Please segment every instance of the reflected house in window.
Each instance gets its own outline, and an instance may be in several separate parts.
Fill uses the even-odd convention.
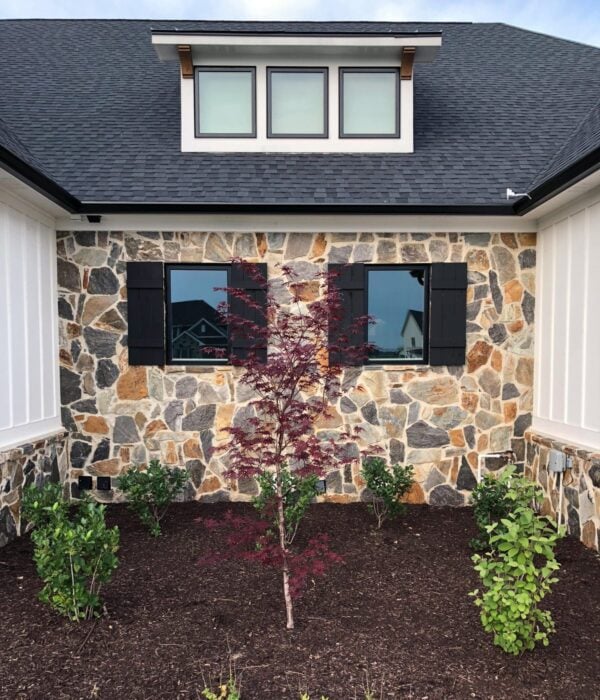
[[[225,349],[227,345],[227,328],[220,320],[219,312],[203,300],[192,300],[173,303],[171,308],[172,326],[171,346],[173,359],[179,359],[196,358],[203,355],[202,349],[207,347]]]
[[[405,358],[421,358],[423,355],[423,320],[424,316],[423,311],[411,309],[406,314],[401,333],[403,341],[403,353]]]

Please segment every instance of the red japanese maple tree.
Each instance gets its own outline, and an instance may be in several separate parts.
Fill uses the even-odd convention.
[[[281,570],[288,629],[294,628],[293,598],[298,595],[307,577],[323,573],[326,567],[341,558],[329,550],[326,535],[321,535],[310,540],[303,550],[290,546],[284,499],[284,484],[286,473],[296,477],[325,476],[330,469],[342,466],[358,456],[349,449],[349,442],[358,438],[358,432],[340,431],[333,437],[325,431],[320,435],[315,431],[320,420],[325,427],[341,391],[340,365],[330,360],[343,352],[346,359],[365,354],[366,347],[348,347],[348,337],[358,325],[368,323],[366,318],[355,319],[341,333],[342,299],[336,288],[332,274],[323,273],[310,280],[301,279],[291,266],[282,266],[280,277],[267,284],[255,265],[235,261],[254,282],[253,289],[227,288],[230,305],[224,313],[233,347],[244,348],[235,353],[231,362],[245,370],[239,380],[250,388],[253,396],[245,420],[229,428],[229,439],[224,449],[231,478],[248,479],[266,474],[274,475],[274,520],[276,524],[276,537],[271,536],[264,523],[242,523],[232,515],[228,516],[231,533],[228,542],[228,552],[243,550],[243,556]],[[337,326],[336,334],[331,333],[332,326]]]

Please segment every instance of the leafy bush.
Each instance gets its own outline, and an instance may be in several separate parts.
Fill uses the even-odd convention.
[[[158,460],[152,460],[145,471],[140,468],[134,468],[121,475],[119,482],[120,489],[124,492],[128,500],[128,506],[137,515],[153,536],[159,536],[161,532],[160,523],[174,497],[182,491],[187,480],[187,472],[177,468],[172,469],[162,466]]]
[[[483,555],[475,554],[472,559],[485,589],[482,593],[477,589],[470,594],[475,597],[475,604],[481,608],[481,620],[485,630],[494,634],[494,643],[508,653],[517,654],[533,649],[539,641],[546,647],[549,643],[549,636],[554,630],[554,624],[550,612],[538,607],[557,579],[554,575],[560,566],[555,557],[554,551],[557,541],[564,535],[564,530],[556,532],[554,525],[548,518],[538,517],[530,506],[526,504],[531,495],[531,485],[521,478],[513,476],[502,481],[507,487],[505,498],[512,508],[508,516],[486,526],[491,551]]]
[[[291,545],[297,533],[299,525],[309,506],[317,494],[318,475],[314,474],[303,476],[295,474],[286,468],[281,468],[281,478],[286,530],[286,545]],[[254,507],[260,512],[262,516],[273,520],[274,525],[277,529],[277,508],[276,475],[271,472],[264,472],[256,476],[261,491],[253,500]]]
[[[379,529],[385,520],[395,518],[404,512],[406,507],[400,500],[410,489],[414,481],[413,476],[413,467],[409,465],[405,466],[393,465],[389,470],[384,459],[378,457],[369,457],[364,460],[361,473],[369,490],[373,493],[373,499],[368,505],[369,510],[375,515]]]
[[[39,595],[41,600],[72,620],[86,619],[98,614],[101,607],[100,590],[102,585],[110,580],[118,564],[116,553],[119,545],[119,531],[117,527],[107,528],[105,521],[105,506],[88,501],[82,501],[71,511],[68,502],[63,499],[61,487],[55,484],[48,484],[41,490],[32,485],[24,492],[23,513],[34,526],[31,537],[34,547],[34,558],[38,574],[45,584]]]
[[[473,489],[472,498],[474,517],[479,530],[479,535],[470,542],[472,548],[476,550],[487,550],[490,546],[490,537],[487,526],[498,522],[498,528],[495,532],[496,536],[503,527],[501,523],[502,519],[507,517],[515,508],[522,506],[526,507],[536,500],[540,489],[534,484],[516,473],[516,465],[508,465],[498,477],[490,473],[486,474],[481,482]]]

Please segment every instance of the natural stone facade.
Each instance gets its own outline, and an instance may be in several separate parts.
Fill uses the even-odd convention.
[[[22,533],[23,526],[20,513],[20,508],[23,489],[31,484],[41,487],[46,481],[63,482],[68,478],[67,453],[67,434],[63,431],[57,435],[20,446],[0,453],[0,547]]]
[[[594,452],[528,431],[526,435],[526,455],[525,474],[531,479],[538,482],[544,490],[545,498],[541,506],[542,513],[556,519],[559,507],[559,491],[555,474],[547,472],[550,450],[557,450],[572,458],[572,468],[564,473],[564,489],[562,509],[562,519],[571,535],[581,540],[586,546],[598,550],[600,535],[600,452]]]
[[[417,263],[466,261],[468,265],[467,360],[465,367],[422,367],[375,366],[345,369],[342,381],[346,396],[334,407],[333,416],[316,427],[329,437],[345,425],[362,427],[359,448],[379,444],[392,461],[414,464],[417,482],[408,500],[439,505],[463,505],[473,485],[478,453],[513,449],[520,463],[525,459],[524,433],[531,423],[535,281],[535,233],[485,233],[335,233],[101,232],[59,232],[58,237],[61,391],[64,424],[71,434],[71,477],[74,496],[79,474],[116,476],[133,464],[142,464],[153,458],[188,470],[190,478],[186,496],[207,500],[250,498],[256,484],[226,482],[224,456],[214,450],[226,440],[226,427],[246,416],[249,391],[238,379],[242,369],[229,367],[129,367],[127,360],[127,309],[125,271],[127,261],[222,262],[234,256],[267,263],[270,280],[278,276],[280,263],[291,263],[308,284],[304,286],[309,301],[318,288],[309,282],[328,263]],[[364,487],[358,465],[328,474],[326,499],[341,502],[358,499]]]

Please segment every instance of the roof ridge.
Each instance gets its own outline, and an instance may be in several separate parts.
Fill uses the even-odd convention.
[[[532,34],[559,41],[594,49],[600,52],[600,47],[580,41],[558,36],[544,32],[515,25],[505,22],[491,22],[487,23],[478,23],[481,24],[490,24],[508,27],[527,34]]]

